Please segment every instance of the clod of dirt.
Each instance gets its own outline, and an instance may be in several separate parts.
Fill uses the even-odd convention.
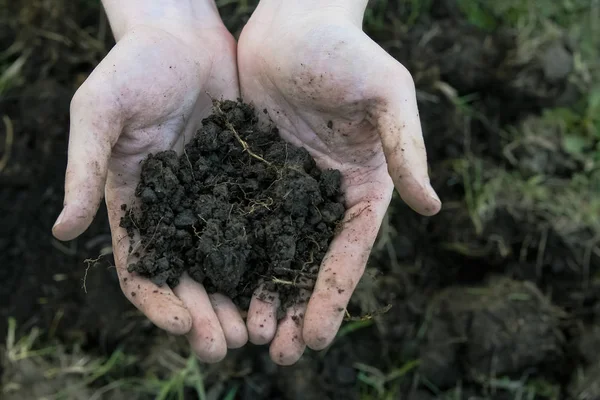
[[[434,301],[428,318],[426,340],[421,350],[421,358],[420,373],[439,387],[449,387],[465,375],[476,381],[484,379],[492,374],[496,376],[508,375],[521,372],[528,368],[556,365],[564,356],[564,338],[560,329],[561,320],[564,313],[552,305],[533,284],[503,279],[493,280],[486,286],[474,288],[455,287],[444,290]]]
[[[128,266],[128,270],[149,278],[156,284],[176,286],[184,272],[205,285],[208,292],[219,292],[231,297],[241,308],[247,308],[252,293],[263,282],[268,289],[279,291],[283,309],[295,302],[302,289],[312,289],[319,266],[346,208],[340,198],[341,173],[336,170],[319,170],[309,153],[282,140],[274,127],[261,128],[252,107],[240,102],[214,102],[214,114],[204,120],[201,128],[179,156],[174,150],[148,156],[142,165],[141,178],[135,193],[136,206],[122,206],[127,211],[121,221],[121,226],[126,228],[132,241],[131,253],[139,259]]]
[[[557,43],[546,49],[541,58],[544,75],[549,81],[558,81],[564,79],[566,79],[573,69],[574,59],[573,55],[560,43]]]
[[[598,362],[598,355],[600,352],[600,326],[596,325],[582,333],[577,342],[577,356],[584,360],[588,364],[592,364]]]
[[[285,393],[285,400],[319,400],[323,398],[323,394],[319,388],[319,386],[314,383],[319,381],[319,372],[315,370],[313,366],[303,358],[296,364],[288,368],[279,369],[277,383],[282,393]]]

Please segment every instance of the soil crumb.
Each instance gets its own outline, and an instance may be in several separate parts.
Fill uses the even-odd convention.
[[[134,205],[122,205],[126,211],[121,223],[131,238],[132,262],[127,269],[149,278],[158,285],[177,286],[184,271],[204,285],[209,293],[218,292],[229,296],[241,309],[247,309],[252,293],[263,283],[266,289],[279,292],[282,310],[301,300],[298,295],[312,289],[321,262],[345,210],[340,191],[341,175],[337,170],[320,170],[308,152],[281,139],[275,126],[260,127],[253,106],[233,101],[214,101],[212,115],[203,120],[201,128],[186,146],[181,156],[172,150],[151,154],[143,161],[140,181],[136,189]]]

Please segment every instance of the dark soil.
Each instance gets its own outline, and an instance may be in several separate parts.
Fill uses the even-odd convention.
[[[141,179],[135,193],[138,206],[121,208],[129,210],[121,220],[121,226],[126,228],[132,241],[131,251],[138,261],[130,264],[128,270],[149,278],[158,285],[177,285],[184,271],[205,286],[208,292],[219,292],[231,297],[242,309],[247,309],[252,292],[264,283],[267,290],[279,292],[283,310],[299,299],[300,289],[312,289],[318,269],[345,209],[340,193],[341,173],[336,170],[321,171],[307,151],[283,141],[274,127],[261,128],[253,108],[241,102],[214,102],[214,114],[204,120],[201,128],[187,145],[181,156],[172,150],[149,155],[142,165]]]
[[[565,338],[561,330],[561,321],[565,316],[564,312],[551,304],[535,286],[528,283],[514,281],[503,278],[490,280],[487,285],[480,288],[451,287],[443,291],[432,301],[425,339],[421,349],[421,363],[418,371],[439,387],[447,387],[452,385],[463,376],[476,380],[489,374],[490,370],[501,376],[528,368],[547,367],[564,361]]]
[[[366,25],[369,35],[410,70],[415,80],[433,184],[445,204],[439,216],[422,219],[398,199],[394,199],[363,278],[348,307],[352,315],[361,315],[391,304],[391,310],[372,321],[349,322],[330,348],[321,353],[307,352],[296,366],[279,368],[270,361],[267,347],[249,346],[230,352],[225,361],[213,367],[201,366],[210,398],[223,398],[235,388],[237,399],[374,399],[385,398],[428,399],[600,399],[600,258],[596,251],[584,252],[597,242],[597,233],[581,228],[566,235],[555,230],[548,220],[514,204],[499,204],[475,230],[466,199],[477,171],[473,158],[480,160],[484,175],[490,165],[530,176],[532,170],[541,171],[551,179],[569,178],[581,165],[564,162],[564,154],[521,147],[514,152],[515,164],[503,155],[506,132],[541,113],[543,108],[574,103],[577,98],[569,79],[549,69],[542,55],[522,65],[510,61],[517,48],[517,33],[500,29],[487,33],[468,23],[455,0],[438,0],[430,2],[372,1],[386,7],[370,12],[381,23]],[[127,371],[115,369],[92,383],[99,388],[125,376],[130,381],[146,376],[168,379],[173,371],[161,369],[163,353],[176,351],[187,358],[189,347],[175,348],[167,335],[151,325],[122,295],[110,255],[88,265],[83,260],[95,257],[112,243],[104,207],[86,234],[69,243],[59,243],[51,237],[51,227],[62,206],[69,120],[68,105],[73,92],[113,44],[97,1],[10,2],[0,9],[0,48],[8,49],[17,37],[31,49],[22,71],[22,82],[0,94],[0,154],[10,153],[6,167],[0,171],[0,346],[6,342],[7,317],[15,317],[21,338],[37,326],[43,331],[42,342],[51,338],[80,348],[92,357],[110,357],[117,348],[137,359]],[[170,229],[162,244],[151,239],[134,249],[143,257],[152,246],[168,246],[178,230],[196,245],[204,234],[222,237],[222,245],[235,246],[236,254],[245,256],[250,269],[239,279],[273,279],[253,261],[255,213],[282,212],[284,205],[263,207],[276,193],[253,189],[255,206],[232,185],[221,184],[228,192],[219,192],[214,185],[201,194],[221,202],[232,219],[220,218],[211,232],[199,217],[193,228],[174,227],[178,211],[163,202],[172,212],[171,226],[155,215],[145,226],[145,236]],[[175,187],[190,188],[201,175],[188,169],[206,156],[186,150],[189,159],[172,155],[152,156],[150,165],[180,165]],[[269,156],[270,140],[254,140],[240,128],[240,134],[255,153],[281,167],[281,156]],[[261,164],[230,137],[229,147],[244,170],[260,169]],[[231,27],[240,28],[251,9],[237,14],[237,4],[229,3],[220,11]],[[453,87],[459,96],[470,96],[468,116],[439,89],[441,82]],[[246,230],[248,248],[226,236],[234,217]],[[413,20],[408,4],[431,3],[432,8]],[[11,119],[14,141],[8,142],[3,115]],[[468,176],[454,170],[455,161],[469,163]],[[13,63],[21,55],[14,51],[3,56],[3,63]],[[295,241],[298,263],[309,260]],[[180,271],[159,279],[174,284]],[[224,126],[215,115],[216,139]],[[271,267],[287,260],[279,252]],[[143,212],[141,198],[132,209]],[[296,273],[277,275],[292,280]],[[197,399],[192,389],[184,398]],[[563,45],[559,39],[550,48]],[[215,207],[215,216],[224,209]]]

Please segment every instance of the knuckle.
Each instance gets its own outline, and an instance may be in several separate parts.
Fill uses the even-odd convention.
[[[89,103],[90,92],[87,88],[87,85],[83,84],[75,93],[72,98],[70,104],[70,109],[71,113],[77,112],[82,106],[83,108],[88,101]]]
[[[216,312],[220,311],[221,306],[222,308],[223,303],[222,299],[216,294],[209,294],[208,297],[211,304],[211,305],[215,311]]]
[[[184,334],[188,332],[191,328],[191,322],[190,318],[186,318],[184,315],[179,317],[174,317],[173,320],[168,322],[168,327],[166,330],[174,334]]]
[[[328,346],[331,341],[330,335],[320,329],[314,329],[309,327],[304,329],[303,337],[307,346],[314,350],[321,350]]]
[[[221,361],[225,358],[227,351],[227,350],[224,346],[223,350],[207,352],[203,352],[197,351],[195,352],[197,357],[203,362],[211,364],[217,363]]]
[[[211,356],[208,362],[215,363],[221,361],[226,357],[227,353],[227,348],[224,342],[219,348],[214,350],[211,352]]]
[[[330,344],[331,340],[331,339],[323,335],[319,334],[314,336],[313,336],[306,339],[306,342],[307,346],[313,350],[317,351],[322,350]]]
[[[300,358],[302,354],[301,350],[294,348],[281,348],[278,346],[271,346],[270,351],[270,356],[273,361],[277,364],[283,366],[288,366],[296,363]]]
[[[249,338],[250,342],[256,345],[263,345],[268,343],[271,341],[272,337],[269,333],[261,329],[259,330],[249,330]]]
[[[342,289],[346,291],[347,292],[351,292],[355,289],[357,282],[350,276],[340,279],[340,282],[338,286],[338,289]],[[360,270],[356,272],[361,274],[362,276],[362,274]]]
[[[243,347],[247,342],[247,336],[241,337],[240,335],[239,337],[231,338],[227,341],[228,345],[226,346],[230,349],[237,349]]]
[[[247,343],[248,339],[248,334],[247,330],[243,327],[235,327],[228,332],[226,337],[227,347],[231,349],[236,349],[242,347]]]
[[[224,340],[219,340],[215,338],[207,339],[208,340],[197,343],[192,346],[192,347],[197,357],[202,361],[208,363],[216,363],[223,360],[227,353],[227,347],[225,344]]]
[[[408,69],[404,66],[398,62],[397,67],[397,76],[400,81],[405,84],[409,84],[410,86],[414,87],[414,80],[412,75]]]
[[[87,109],[94,110],[96,114],[100,115],[104,118],[110,117],[117,117],[120,113],[120,100],[116,98],[110,86],[98,79],[93,79],[90,77],[79,87],[73,96],[70,103],[70,113],[77,113],[83,112]]]
[[[324,321],[323,319],[307,321],[304,327],[302,334],[304,340],[307,346],[313,350],[319,351],[329,346],[335,337],[338,328],[337,321],[341,322],[343,316],[344,308],[338,307],[325,314]]]

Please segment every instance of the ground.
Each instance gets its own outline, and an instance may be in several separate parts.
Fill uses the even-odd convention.
[[[293,367],[281,368],[270,362],[266,348],[251,345],[231,353],[222,364],[207,366],[197,362],[181,340],[158,331],[127,303],[119,288],[111,258],[110,237],[104,209],[84,236],[67,244],[54,240],[49,231],[61,207],[68,127],[68,106],[72,94],[112,45],[108,23],[96,1],[4,0],[0,2],[0,120],[0,280],[0,347],[2,398],[109,399],[310,399],[315,398],[408,399],[594,399],[600,397],[600,367],[596,355],[600,349],[600,176],[598,172],[600,127],[599,38],[597,23],[600,5],[586,0],[557,0],[488,2],[483,0],[371,0],[364,30],[410,70],[416,83],[433,184],[445,204],[440,215],[430,218],[419,217],[395,197],[364,276],[348,310],[350,315],[332,346],[320,353],[310,351]],[[227,25],[237,33],[251,12],[254,1],[217,1]]]

